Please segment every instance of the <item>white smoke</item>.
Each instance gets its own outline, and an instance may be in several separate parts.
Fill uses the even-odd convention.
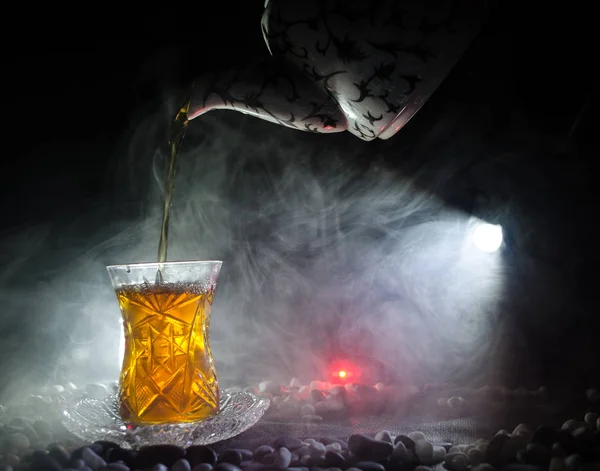
[[[350,136],[308,135],[235,114],[215,112],[192,122],[179,161],[170,232],[169,260],[224,260],[211,318],[211,342],[222,382],[242,384],[267,378],[285,380],[295,376],[326,379],[331,357],[371,359],[383,365],[389,380],[419,384],[431,381],[486,382],[503,371],[503,354],[507,347],[505,315],[508,271],[513,277],[522,267],[507,268],[500,253],[488,254],[476,250],[468,238],[473,222],[472,215],[446,205],[433,191],[446,186],[473,157],[464,158],[443,129],[448,121],[442,117],[425,137],[431,144],[418,143],[402,165],[385,166],[379,156],[400,156],[392,140],[385,143],[363,143]],[[51,228],[27,229],[14,240],[11,263],[3,271],[5,306],[3,326],[14,320],[14,332],[4,330],[4,377],[12,380],[5,388],[10,394],[27,385],[72,380],[78,382],[118,378],[120,315],[104,265],[155,260],[159,234],[162,183],[169,120],[160,112],[136,123],[117,159],[114,192],[76,221],[59,222]],[[536,267],[523,269],[531,276]]]

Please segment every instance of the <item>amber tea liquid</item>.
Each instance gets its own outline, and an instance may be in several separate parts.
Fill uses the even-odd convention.
[[[121,288],[116,291],[123,318],[125,331],[125,351],[120,381],[120,414],[124,421],[137,424],[149,424],[199,421],[218,413],[219,391],[217,378],[208,340],[208,335],[213,292],[204,291],[196,285],[164,283],[155,285],[147,284]]]

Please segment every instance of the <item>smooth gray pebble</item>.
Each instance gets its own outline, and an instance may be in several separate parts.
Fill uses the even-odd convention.
[[[185,459],[181,459],[177,461],[171,466],[171,471],[191,471],[191,466],[189,462]]]
[[[191,470],[194,471],[212,471],[213,468],[211,464],[207,463],[202,463],[197,465]]]
[[[274,461],[274,465],[277,469],[282,470],[286,469],[289,465],[292,459],[292,454],[286,447],[282,447],[275,451]]]
[[[106,466],[106,462],[97,454],[88,447],[84,447],[81,453],[81,458],[86,464],[89,467],[94,471],[97,471],[98,469]]]
[[[98,471],[130,471],[130,469],[127,465],[119,463],[112,463],[108,465],[99,469]]]

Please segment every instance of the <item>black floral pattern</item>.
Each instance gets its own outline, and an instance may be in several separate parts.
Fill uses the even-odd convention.
[[[262,21],[262,31],[272,57],[271,61],[254,75],[234,74],[228,81],[220,77],[205,85],[202,91],[203,100],[197,107],[232,108],[289,127],[310,132],[335,132],[347,130],[363,140],[373,140],[385,132],[405,109],[414,113],[433,91],[473,37],[486,10],[483,5],[478,15],[473,13],[473,3],[463,0],[424,0],[410,3],[399,0],[379,0],[375,2],[360,0],[269,0]],[[473,21],[463,22],[461,27],[457,26],[466,13]],[[341,110],[353,110],[350,122]],[[396,127],[386,137],[397,131]]]

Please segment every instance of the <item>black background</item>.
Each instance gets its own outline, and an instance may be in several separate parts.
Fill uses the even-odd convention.
[[[263,6],[262,0],[239,2],[204,2],[191,8],[174,3],[153,9],[147,5],[136,10],[110,10],[96,3],[73,10],[25,8],[4,21],[14,22],[14,33],[3,32],[4,120],[2,170],[3,231],[75,218],[108,196],[125,134],[145,110],[155,109],[168,96],[202,72],[251,62],[267,55],[259,24]],[[402,166],[400,149],[409,152],[442,107],[454,106],[459,116],[469,116],[469,108],[488,109],[487,132],[522,126],[521,142],[506,143],[508,152],[520,146],[522,164],[538,182],[529,189],[526,179],[492,187],[486,196],[492,200],[518,188],[520,205],[535,219],[536,211],[544,214],[544,245],[530,238],[520,248],[566,272],[572,284],[573,312],[565,312],[561,325],[573,326],[557,332],[556,345],[572,346],[585,337],[591,354],[581,358],[583,371],[589,359],[598,355],[591,334],[598,327],[596,302],[597,220],[595,173],[597,108],[591,98],[598,77],[594,69],[597,56],[593,14],[583,2],[555,3],[503,2],[454,71],[413,121],[389,142],[364,143],[384,155],[386,164]],[[473,193],[457,176],[455,190],[441,196],[458,205],[471,210]],[[549,361],[558,363],[549,369],[553,375],[567,366],[553,348],[547,347]],[[584,105],[589,105],[573,135],[567,136]],[[356,138],[347,135],[348,145],[358,145]],[[541,231],[539,224],[529,231]]]

